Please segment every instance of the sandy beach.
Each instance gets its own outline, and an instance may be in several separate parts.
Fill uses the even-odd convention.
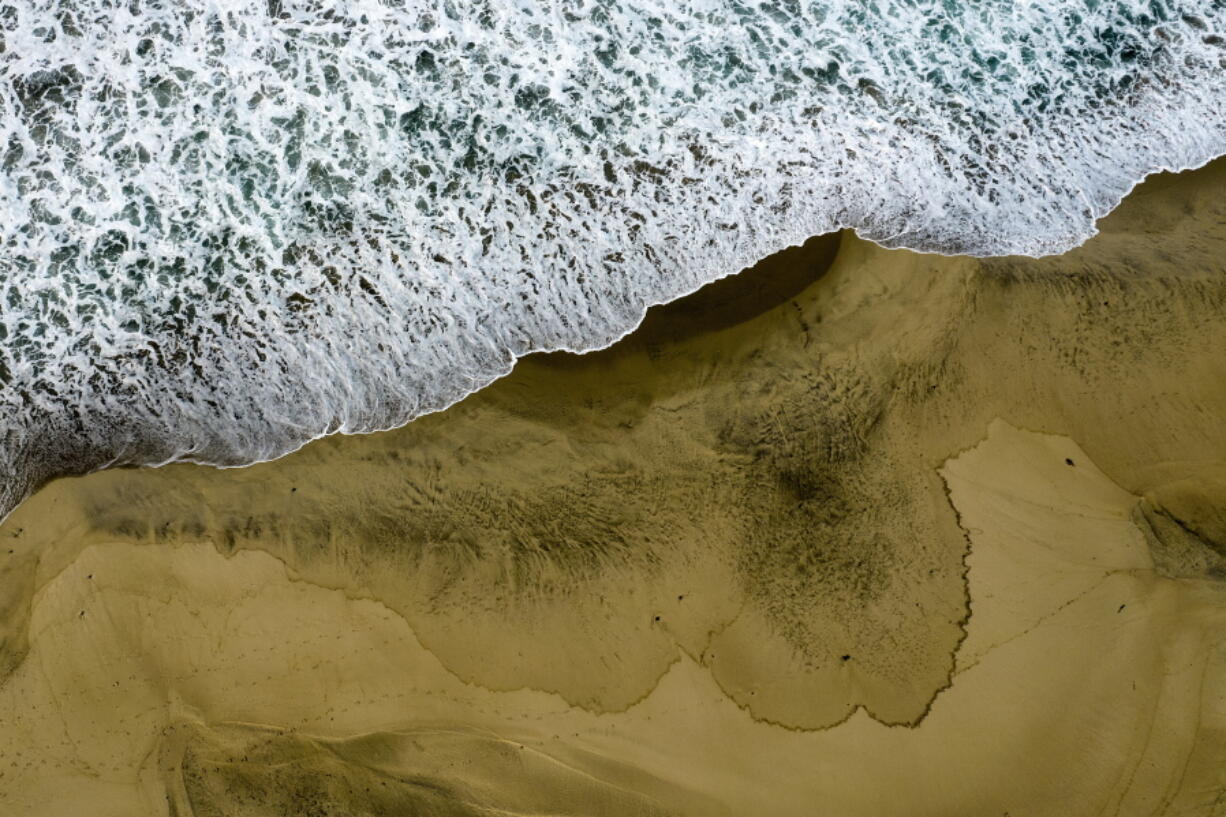
[[[388,433],[323,438],[277,461],[227,471],[187,464],[105,471],[46,484],[0,527],[0,815],[178,815],[832,815],[1226,815],[1226,384],[1226,160],[1192,172],[1152,177],[1099,225],[1100,235],[1061,257],[975,259],[886,250],[849,232],[818,237],[671,305],[654,308],[638,330],[604,352],[528,356],[510,375],[449,409]]]

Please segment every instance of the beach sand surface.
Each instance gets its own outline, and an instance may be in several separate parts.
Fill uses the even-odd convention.
[[[1185,174],[1157,176],[1138,188],[1085,246],[1059,257],[974,259],[885,250],[849,234],[820,236],[669,306],[653,308],[641,329],[601,353],[532,355],[507,377],[450,409],[389,433],[322,439],[281,460],[229,471],[191,465],[112,470],[48,483],[0,527],[0,815],[558,815],[1226,815],[1226,267],[1226,161]]]

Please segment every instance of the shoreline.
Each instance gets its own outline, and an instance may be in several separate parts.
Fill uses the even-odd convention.
[[[1226,432],[1204,419],[1226,415],[1226,306],[1225,159],[1199,171],[1150,180],[1101,223],[1100,235],[1061,257],[978,259],[887,250],[845,233],[772,257],[788,275],[731,277],[657,311],[618,344],[594,353],[525,356],[510,374],[446,410],[380,434],[326,437],[272,462],[224,470],[179,463],[155,469],[115,469],[49,483],[3,522],[5,607],[0,714],[17,713],[21,700],[70,699],[87,718],[124,705],[168,728],[213,765],[138,778],[122,797],[180,785],[225,803],[235,768],[271,782],[271,767],[238,763],[233,749],[262,739],[234,723],[268,724],[269,757],[297,757],[291,768],[357,782],[381,761],[372,749],[306,750],[291,734],[348,744],[370,731],[388,735],[402,774],[426,764],[399,736],[432,718],[490,732],[575,765],[603,783],[585,795],[613,810],[620,785],[670,805],[659,813],[713,813],[768,789],[797,814],[816,796],[841,815],[887,813],[862,792],[911,785],[930,814],[1027,808],[1008,764],[1025,755],[1026,784],[1090,807],[1142,814],[1168,772],[1119,790],[1120,770],[1175,749],[1196,761],[1179,797],[1220,780],[1211,762],[1226,756],[1226,714],[1194,696],[1184,662],[1226,679],[1226,660],[1210,636],[1222,620],[1217,486],[1226,484]],[[141,678],[131,698],[74,674],[72,651],[90,644]],[[485,778],[438,777],[472,796],[542,806],[498,785],[498,751],[462,740]],[[1172,727],[1147,738],[1091,698],[1100,691],[1121,712],[1167,712]],[[27,763],[7,782],[31,803],[52,802],[56,794]],[[975,743],[985,718],[1018,743],[1000,756]],[[103,726],[72,739],[103,754],[128,743]],[[535,780],[554,808],[572,783],[545,770]],[[1137,668],[1143,702],[1092,662],[1120,674]],[[850,785],[800,779],[809,768],[839,768]],[[1118,649],[1100,641],[1125,613],[1133,624]],[[733,734],[733,750],[706,756],[690,747]],[[72,777],[71,751],[54,747],[42,759]],[[1097,766],[1073,750],[1102,733]],[[853,765],[879,750],[898,769]],[[1056,773],[1063,762],[1085,776],[1080,787]],[[1047,744],[1032,736],[1032,727],[1064,736]],[[762,762],[736,766],[743,747]]]

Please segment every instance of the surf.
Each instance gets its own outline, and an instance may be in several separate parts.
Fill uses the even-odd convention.
[[[1057,11],[1022,2],[730,2],[354,2],[341,7],[308,0],[228,0],[217,2],[20,0],[5,7],[0,68],[0,408],[0,515],[49,477],[118,464],[155,464],[179,458],[229,467],[274,458],[326,433],[374,432],[443,408],[504,374],[529,351],[606,347],[637,325],[645,312],[811,236],[849,227],[878,244],[940,253],[1041,255],[1063,252],[1092,236],[1095,222],[1150,172],[1196,167],[1223,152],[1223,11],[1212,2],[1096,2]]]

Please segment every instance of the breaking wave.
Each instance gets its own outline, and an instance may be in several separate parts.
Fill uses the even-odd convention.
[[[1059,253],[1091,236],[1094,222],[1150,171],[1199,166],[1226,146],[1226,7],[1216,0],[1093,0],[1069,5],[1003,0],[767,0],[352,0],[0,0],[0,495],[0,517],[46,477],[119,463],[150,464],[178,458],[233,466],[278,456],[321,434],[390,428],[447,405],[508,371],[516,358],[532,350],[600,348],[636,326],[647,306],[672,299],[808,236],[848,226],[886,246],[978,255]]]

